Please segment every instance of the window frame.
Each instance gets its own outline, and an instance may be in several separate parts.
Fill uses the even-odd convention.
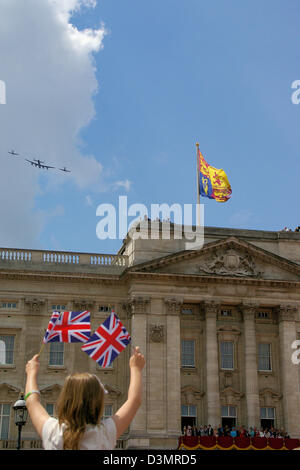
[[[235,352],[235,342],[231,340],[221,340],[220,343],[220,369],[223,370],[228,370],[230,371],[234,370],[235,366],[235,360],[234,356]],[[232,345],[232,353],[229,355],[228,353],[224,353],[222,350],[222,345],[227,343]],[[230,356],[231,356],[232,360],[232,367],[225,367],[223,361]]]
[[[186,368],[195,368],[196,366],[196,356],[195,358],[196,343],[195,339],[189,339],[183,338],[185,339],[181,339],[181,367]],[[184,342],[189,343],[193,345],[193,352],[191,353],[184,352],[183,349]],[[193,364],[183,364],[183,358],[187,356],[188,355],[193,355]]]
[[[272,367],[272,343],[270,342],[265,342],[262,341],[258,342],[258,365],[257,363],[258,371],[261,372],[272,372],[273,368]],[[260,345],[269,345],[269,354],[268,356],[260,354]],[[259,367],[261,366],[260,362],[261,360],[264,361],[267,357],[269,360],[269,364],[270,368],[267,369]]]
[[[11,408],[12,410],[11,404],[6,402],[7,403],[3,402],[5,403],[0,403],[0,439],[2,440],[6,440],[9,438],[10,430]],[[5,434],[4,436],[3,431],[3,418],[8,418],[8,424],[7,435]],[[3,408],[4,406],[8,406],[9,408],[9,412],[8,414],[4,414],[3,412]]]
[[[55,342],[50,342],[49,357],[49,359],[48,366],[52,368],[59,367],[64,367],[65,365],[65,350],[64,343],[62,342],[57,342],[59,341]],[[55,355],[62,355],[62,363],[53,362],[52,364],[51,359]],[[52,351],[51,349],[56,347],[61,348],[61,350],[56,351]]]
[[[1,367],[10,366],[14,366],[15,364],[15,340],[16,334],[3,333],[0,333],[0,341],[3,342],[4,342],[5,346],[4,352],[5,356],[5,362],[0,364]],[[13,339],[12,343],[12,349],[7,350],[7,346],[5,342],[2,338],[5,338],[3,337],[8,337]],[[11,362],[7,362],[7,355],[10,354],[12,355],[12,360]]]

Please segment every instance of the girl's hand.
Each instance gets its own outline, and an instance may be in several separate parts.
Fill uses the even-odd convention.
[[[33,357],[33,358],[27,362],[26,367],[26,373],[28,374],[33,373],[37,374],[39,369],[39,356],[38,354],[34,356]]]
[[[139,347],[135,347],[132,355],[129,362],[130,368],[136,368],[140,370],[140,372],[143,368],[145,364],[145,359],[143,355],[143,354],[140,353],[140,349]]]

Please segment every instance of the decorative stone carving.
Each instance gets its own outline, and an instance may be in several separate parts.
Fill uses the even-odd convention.
[[[193,405],[195,402],[195,400],[202,400],[204,395],[206,393],[202,391],[191,385],[187,385],[181,389],[181,402],[184,404],[189,405]]]
[[[108,384],[104,384],[104,387],[108,393],[108,394],[112,399],[116,399],[121,395],[121,391],[116,387],[112,386]]]
[[[277,308],[279,322],[284,321],[295,321],[295,320],[297,309],[295,306],[289,305],[279,305]]]
[[[220,303],[215,301],[204,301],[203,304],[205,315],[206,318],[217,318],[218,311],[220,307]]]
[[[135,314],[143,314],[147,313],[148,307],[150,303],[150,299],[149,297],[137,296],[138,297],[133,297],[127,302],[123,304],[123,309],[126,310],[129,316],[130,317]]]
[[[240,305],[240,308],[242,312],[244,321],[255,320],[256,312],[259,305],[258,303],[254,303],[248,302]]]
[[[229,403],[235,405],[237,405],[244,396],[244,393],[240,392],[241,391],[236,390],[230,386],[228,386],[220,392],[220,399],[221,403],[225,405]]]
[[[183,300],[181,299],[172,298],[168,298],[164,300],[166,305],[167,314],[180,314],[181,308],[183,304]]]
[[[151,342],[158,343],[163,342],[164,336],[164,325],[158,324],[151,324],[149,327],[149,339]]]
[[[232,249],[219,249],[215,254],[212,260],[208,260],[199,266],[199,271],[208,274],[214,274],[226,276],[251,277],[258,277],[262,274],[257,270],[251,255],[247,253],[243,255],[239,253]]]
[[[260,406],[272,406],[280,400],[281,400],[282,396],[281,394],[271,389],[267,388],[265,388],[259,392]]]
[[[45,300],[44,299],[30,298],[26,298],[25,297],[24,302],[29,308],[32,313],[36,313],[40,312],[42,308],[45,304]]]

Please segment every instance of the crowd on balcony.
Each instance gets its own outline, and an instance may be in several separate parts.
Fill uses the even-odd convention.
[[[259,430],[254,427],[247,428],[243,426],[235,427],[223,426],[213,427],[209,424],[210,425],[201,425],[197,428],[196,426],[184,426],[183,431],[183,436],[214,436],[218,437],[222,436],[237,437],[248,437],[252,438],[256,437],[275,438],[280,438],[289,439],[290,437],[287,432],[283,429],[277,429],[271,426],[270,428],[262,428]]]

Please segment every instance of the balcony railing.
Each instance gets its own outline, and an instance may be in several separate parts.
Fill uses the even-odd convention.
[[[128,257],[125,255],[103,254],[68,252],[53,251],[31,250],[14,249],[0,248],[0,264],[18,265],[29,266],[38,264],[46,267],[56,265],[62,266],[64,265],[83,266],[112,267],[124,269],[128,266]]]

